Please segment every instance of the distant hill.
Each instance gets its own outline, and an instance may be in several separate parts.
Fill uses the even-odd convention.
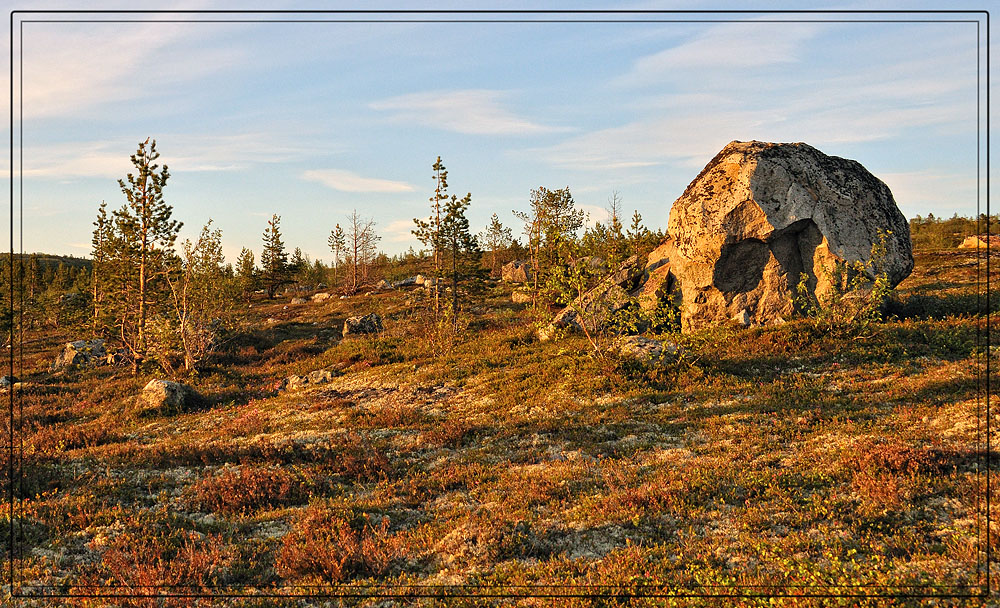
[[[39,252],[27,253],[23,254],[26,259],[33,255],[37,258],[40,267],[44,268],[49,266],[56,267],[61,263],[67,267],[78,268],[85,268],[90,269],[92,266],[92,259],[78,257],[50,254]]]

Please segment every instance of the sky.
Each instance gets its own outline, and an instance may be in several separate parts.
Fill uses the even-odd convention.
[[[382,250],[391,255],[416,247],[413,218],[427,217],[434,185],[431,167],[439,155],[449,172],[450,194],[473,194],[468,214],[473,231],[484,230],[493,212],[517,234],[522,227],[511,211],[527,209],[532,188],[568,188],[592,222],[606,220],[608,199],[617,191],[627,216],[637,209],[649,228],[666,228],[670,205],[711,158],[732,139],[807,143],[828,154],[855,159],[890,186],[903,215],[973,215],[986,202],[977,171],[985,171],[985,17],[981,14],[822,14],[648,13],[620,14],[176,14],[15,14],[14,197],[16,249],[88,257],[93,223],[101,200],[114,210],[126,202],[118,183],[132,168],[129,159],[140,142],[152,137],[170,174],[163,196],[183,225],[181,238],[194,238],[207,221],[223,231],[224,251],[231,262],[245,246],[259,254],[268,218],[278,213],[286,246],[329,262],[327,237],[353,211],[375,220]],[[159,2],[150,10],[284,9],[283,3]],[[728,10],[740,4],[643,2],[614,7],[640,10]],[[424,5],[381,2],[363,8],[492,8],[469,3]],[[780,8],[838,9],[902,7],[896,5],[799,3]],[[599,9],[607,5],[548,3],[551,9]],[[10,190],[9,153],[4,149],[0,180]],[[68,9],[67,4],[37,1],[30,9]],[[353,9],[359,5],[324,3],[313,8]],[[905,9],[939,8],[908,2]]]

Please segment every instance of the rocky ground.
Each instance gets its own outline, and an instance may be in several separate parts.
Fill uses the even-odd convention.
[[[616,603],[587,595],[641,594],[723,596],[744,604],[919,604],[927,594],[948,606],[982,590],[986,552],[983,368],[985,316],[978,313],[975,252],[916,252],[916,272],[899,287],[892,320],[856,331],[798,318],[778,327],[743,329],[730,326],[662,337],[682,347],[666,364],[649,366],[596,355],[582,336],[539,343],[528,304],[512,304],[509,286],[490,287],[469,309],[459,341],[435,344],[427,337],[425,296],[409,287],[364,296],[253,304],[256,329],[234,338],[200,376],[185,379],[203,398],[177,412],[139,407],[136,397],[156,372],[131,377],[124,367],[48,370],[60,343],[79,337],[51,332],[28,335],[14,419],[21,475],[15,505],[16,577],[29,605],[304,605],[301,596],[356,593],[342,602],[383,606],[393,595],[453,596],[448,603],[552,603],[542,595],[568,595],[559,604]],[[341,339],[345,318],[378,311],[385,331]],[[286,378],[326,370],[322,383],[289,386]],[[9,545],[9,505],[3,504],[3,546]],[[719,597],[693,597],[683,605],[717,605]],[[664,598],[631,602],[662,605]]]

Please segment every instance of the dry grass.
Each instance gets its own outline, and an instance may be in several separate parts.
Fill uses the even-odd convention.
[[[687,358],[662,370],[617,365],[593,357],[581,336],[543,345],[534,339],[529,311],[510,304],[503,286],[484,292],[466,322],[474,329],[439,354],[426,343],[419,295],[395,292],[283,308],[282,302],[256,304],[257,329],[236,339],[194,383],[207,400],[203,408],[171,415],[138,415],[130,400],[155,371],[133,379],[122,370],[99,369],[50,374],[45,367],[64,335],[42,334],[31,341],[19,429],[25,452],[17,513],[26,585],[45,584],[67,591],[105,580],[132,591],[163,583],[197,590],[220,584],[280,594],[305,589],[296,585],[461,585],[508,590],[593,585],[614,593],[738,590],[750,596],[780,593],[776,605],[815,605],[810,589],[939,592],[926,584],[953,585],[960,591],[978,583],[983,559],[982,416],[977,381],[983,354],[976,341],[986,316],[975,308],[975,269],[967,254],[917,252],[917,272],[900,287],[895,317],[863,335],[829,336],[802,319],[779,327],[741,331],[725,327],[671,338],[685,346]],[[339,329],[346,315],[382,311],[388,331],[383,336],[339,341]],[[317,369],[337,369],[343,374],[318,388],[278,392],[281,379]],[[185,598],[146,599],[132,605],[187,605]],[[718,597],[678,601],[679,605],[718,605]],[[920,601],[896,596],[877,604],[916,605]],[[771,600],[743,597],[737,605],[765,605]],[[602,604],[594,598],[566,601],[570,606]]]

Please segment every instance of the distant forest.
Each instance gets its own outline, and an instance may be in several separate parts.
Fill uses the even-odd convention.
[[[26,326],[31,327],[40,324],[56,327],[79,323],[87,316],[93,262],[88,258],[37,253],[15,255],[15,283],[20,282],[17,299],[23,294]],[[944,220],[929,213],[926,217],[918,216],[909,221],[912,241],[915,249],[944,249],[955,248],[968,236],[978,233],[986,224],[986,215],[981,216],[977,226],[977,219],[956,215]],[[332,269],[318,260],[311,262],[297,251],[292,255],[291,266],[296,269],[288,287],[292,290],[302,287],[312,287],[323,281],[335,282]],[[412,251],[395,256],[378,255],[376,259],[380,275],[390,279],[404,276],[419,271],[425,255]],[[526,258],[529,252],[515,238],[507,241],[502,251],[484,252],[482,263],[485,268],[495,271],[499,265],[517,257]],[[0,301],[6,309],[10,291],[10,253],[0,257]],[[990,233],[1000,235],[1000,216],[993,215],[989,221]],[[647,233],[648,237],[663,238],[662,231]],[[8,316],[10,310],[3,310],[1,314]]]

